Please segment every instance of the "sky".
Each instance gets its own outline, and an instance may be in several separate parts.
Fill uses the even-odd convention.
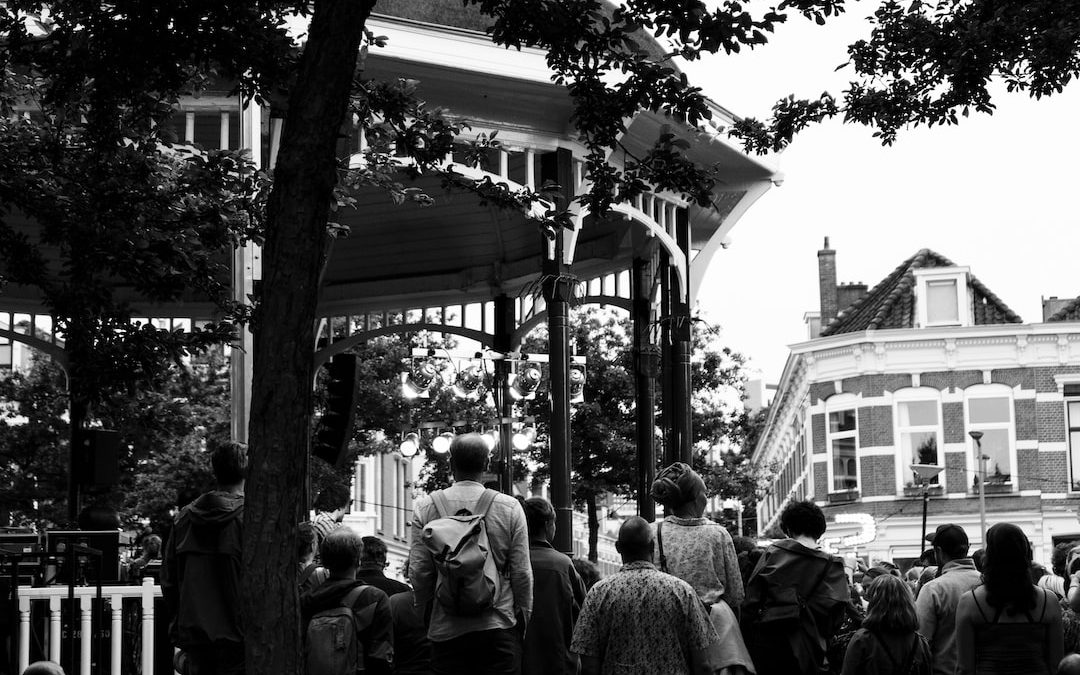
[[[803,312],[819,310],[816,254],[827,235],[835,252],[839,282],[863,282],[872,287],[919,249],[930,248],[970,271],[1028,323],[1041,322],[1041,296],[1075,297],[1080,295],[1080,227],[1078,159],[1080,155],[1080,86],[1075,85],[1058,97],[1035,102],[1023,94],[997,96],[998,111],[992,116],[969,117],[958,126],[910,129],[901,133],[893,147],[883,147],[866,127],[830,122],[803,133],[774,162],[784,174],[783,185],[771,189],[738,221],[731,234],[732,245],[714,257],[698,295],[702,318],[720,329],[726,343],[749,358],[749,372],[775,384],[780,378],[790,345],[807,338]],[[780,28],[766,47],[733,56],[717,55],[684,67],[690,77],[711,98],[738,115],[767,118],[773,102],[789,94],[811,99],[826,89],[839,96],[849,76],[833,70],[846,60],[846,45],[869,31],[863,19],[872,2],[852,5],[863,12],[822,28],[800,18]]]

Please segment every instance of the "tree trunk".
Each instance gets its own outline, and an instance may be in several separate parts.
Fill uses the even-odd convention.
[[[317,0],[283,128],[272,193],[269,198],[260,303],[255,319],[248,476],[244,526],[242,614],[244,618],[247,672],[291,675],[301,671],[301,648],[296,577],[295,528],[302,515],[302,489],[307,471],[312,401],[314,334],[318,283],[327,233],[326,227],[333,188],[337,179],[335,149],[340,127],[344,121],[363,30],[375,0]]]
[[[596,514],[597,512],[596,495],[590,493],[586,497],[586,505],[588,516],[588,559],[594,563],[598,563],[598,544],[599,522]]]

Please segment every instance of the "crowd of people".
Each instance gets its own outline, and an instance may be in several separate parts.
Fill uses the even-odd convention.
[[[298,527],[297,575],[308,675],[348,672],[419,674],[671,675],[709,673],[720,675],[941,675],[1080,674],[1080,546],[1056,548],[1050,570],[1033,561],[1032,546],[1020,527],[1003,521],[988,529],[984,549],[972,552],[963,527],[944,523],[928,536],[928,552],[906,571],[885,560],[868,567],[823,551],[818,543],[827,528],[823,511],[811,501],[793,501],[784,508],[779,523],[786,537],[765,547],[737,546],[725,528],[705,517],[706,487],[701,475],[679,462],[660,471],[650,493],[666,514],[657,524],[632,516],[620,526],[616,546],[623,560],[622,570],[602,578],[588,561],[573,559],[553,548],[556,514],[551,504],[542,498],[518,499],[487,489],[481,482],[490,453],[478,434],[456,436],[449,454],[453,485],[417,501],[414,510],[414,541],[403,573],[410,585],[386,576],[387,548],[378,537],[363,537],[340,524],[349,497],[334,488],[317,500],[317,518]],[[245,453],[241,445],[217,449],[211,459],[218,486],[181,510],[165,547],[161,579],[180,671],[196,675],[244,673],[244,648],[238,601]],[[338,655],[327,644],[345,645]]]

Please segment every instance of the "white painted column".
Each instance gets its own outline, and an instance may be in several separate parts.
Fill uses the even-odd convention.
[[[92,608],[93,596],[85,595],[79,597],[80,621],[80,675],[91,675],[92,646],[94,641],[92,621],[93,613]]]
[[[231,349],[230,364],[230,376],[232,440],[247,443],[250,405],[253,352],[253,338],[249,329],[243,328],[238,337],[238,344]],[[259,272],[257,262],[261,253],[255,245],[238,247],[234,252],[232,281],[233,289],[233,299],[239,302],[246,302],[253,291],[253,282]],[[240,146],[250,151],[252,160],[257,168],[262,164],[261,151],[261,105],[251,100],[241,111]]]
[[[535,155],[532,149],[528,149],[525,151],[526,161],[526,174],[525,185],[530,189],[535,189],[536,185],[535,174]]]
[[[230,129],[229,120],[229,113],[227,110],[220,113],[220,125],[219,148],[224,149],[229,149],[229,133]]]
[[[18,607],[19,618],[18,635],[18,661],[17,668],[20,673],[29,665],[30,643],[30,599],[26,597],[20,596]]]
[[[145,675],[153,672],[154,656],[154,624],[155,616],[154,612],[155,584],[152,577],[145,577],[143,581],[140,607],[142,614],[142,650],[141,654],[142,670]]]
[[[111,612],[110,635],[110,651],[111,675],[121,675],[123,631],[122,619],[123,609],[123,596],[114,595],[110,597]],[[149,674],[153,670],[147,670],[144,665],[143,672]]]
[[[57,663],[60,663],[61,645],[61,598],[58,596],[49,597],[49,643],[48,647],[49,659]]]
[[[194,143],[195,131],[195,112],[187,112],[185,115],[185,135],[184,139],[186,143]]]

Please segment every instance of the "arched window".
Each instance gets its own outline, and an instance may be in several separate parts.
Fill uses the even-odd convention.
[[[982,436],[977,443],[971,438],[972,455],[969,464],[975,477],[971,485],[977,487],[980,474],[979,449],[985,458],[986,486],[1003,486],[1016,490],[1018,483],[1014,476],[1016,464],[1013,394],[1012,389],[1005,385],[992,384],[972,386],[965,390],[965,416],[967,432],[981,432]]]
[[[826,429],[829,458],[828,471],[830,492],[853,491],[859,489],[858,452],[858,439],[857,404],[860,398],[851,394],[841,394],[829,398],[826,402]]]
[[[911,469],[911,465],[928,465],[943,466],[944,458],[941,451],[942,435],[940,393],[937,389],[921,387],[901,389],[894,393],[897,448],[897,475],[900,479],[898,491],[906,487],[915,487],[922,484],[921,479]],[[940,474],[929,481],[933,485],[942,485],[945,477]]]

